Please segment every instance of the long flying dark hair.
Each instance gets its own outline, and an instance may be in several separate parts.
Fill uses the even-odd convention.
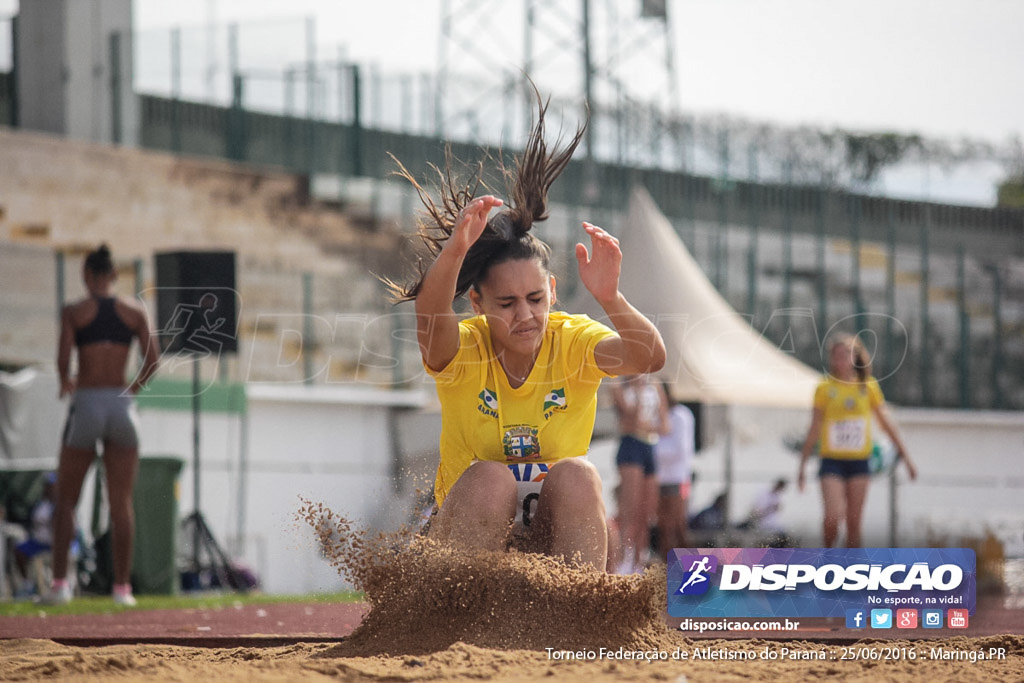
[[[458,275],[455,294],[456,299],[485,280],[491,267],[507,261],[538,258],[545,269],[549,268],[551,250],[545,243],[529,233],[534,224],[548,218],[547,196],[551,186],[565,168],[583,137],[589,119],[579,126],[570,141],[560,150],[561,137],[549,151],[545,138],[545,117],[550,100],[543,100],[534,85],[538,109],[537,118],[521,155],[515,156],[513,168],[508,168],[499,154],[497,161],[500,173],[506,185],[506,202],[502,209],[491,216],[483,233],[468,251]],[[420,257],[418,264],[418,278],[405,285],[384,280],[395,302],[414,300],[419,294],[426,271],[453,232],[461,210],[471,202],[481,188],[487,188],[482,179],[483,163],[478,164],[467,182],[461,184],[453,174],[454,159],[448,145],[443,169],[429,164],[436,177],[437,202],[396,157],[392,156],[400,169],[395,174],[408,180],[416,190],[424,207],[419,219],[418,235],[429,252],[429,257]]]

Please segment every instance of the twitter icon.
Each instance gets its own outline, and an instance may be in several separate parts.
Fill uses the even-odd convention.
[[[871,609],[871,624],[872,628],[884,629],[888,629],[892,628],[892,611],[889,609]]]

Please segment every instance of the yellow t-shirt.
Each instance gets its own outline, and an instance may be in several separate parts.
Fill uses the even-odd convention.
[[[435,496],[438,504],[442,503],[454,483],[475,460],[548,464],[587,453],[593,431],[600,381],[609,375],[598,368],[594,355],[596,344],[615,332],[586,316],[551,312],[538,357],[528,378],[521,387],[512,388],[492,349],[489,329],[484,315],[462,321],[459,326],[460,341],[458,353],[441,372],[427,371],[435,378],[442,411],[441,455],[435,483]]]
[[[884,404],[884,398],[876,379],[870,376],[865,383],[840,381],[828,375],[817,387],[814,396],[814,407],[823,411],[823,423],[819,446],[820,456],[837,459],[869,459],[873,444],[871,434],[872,410]]]

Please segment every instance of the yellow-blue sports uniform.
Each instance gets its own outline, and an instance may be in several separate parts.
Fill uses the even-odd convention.
[[[475,316],[459,323],[459,349],[450,363],[439,372],[427,370],[435,379],[442,410],[441,456],[435,483],[435,495],[438,505],[442,504],[450,489],[466,469],[476,460],[506,462],[518,481],[542,481],[550,465],[565,458],[585,455],[588,451],[594,424],[600,380],[609,375],[597,366],[593,350],[599,342],[615,333],[606,326],[585,316],[552,311],[549,315],[548,325],[534,366],[523,385],[517,388],[511,387],[491,345],[490,333],[485,316]]]

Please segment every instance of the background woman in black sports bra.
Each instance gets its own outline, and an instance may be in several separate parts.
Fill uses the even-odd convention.
[[[135,426],[134,396],[156,371],[159,353],[146,313],[139,301],[117,296],[112,292],[116,275],[109,248],[104,244],[86,257],[83,275],[88,297],[63,307],[57,363],[60,377],[60,397],[72,396],[62,442],[57,481],[53,540],[53,601],[66,602],[71,599],[71,588],[67,582],[68,554],[74,527],[74,516],[83,481],[96,454],[96,443],[102,442],[112,528],[115,603],[134,606],[130,583],[134,520],[132,494],[138,467],[138,439]],[[142,366],[132,382],[125,381],[132,341],[136,337],[143,354]],[[77,349],[77,376],[71,376],[72,349]]]

